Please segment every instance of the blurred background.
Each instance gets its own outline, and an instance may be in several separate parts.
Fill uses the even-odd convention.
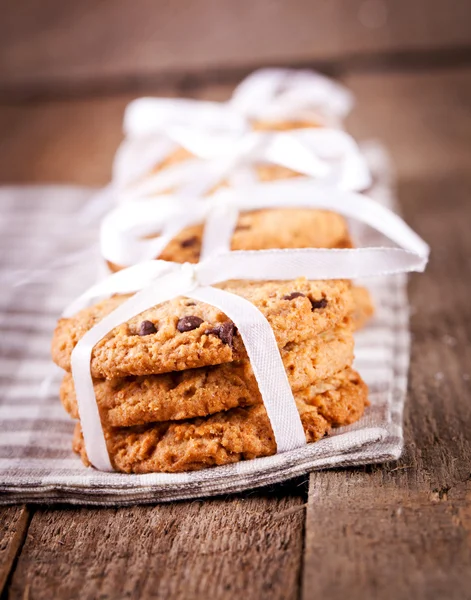
[[[466,0],[308,0],[177,0],[41,0],[1,0],[0,44],[0,182],[67,182],[98,186],[108,182],[112,158],[120,140],[123,108],[130,99],[143,94],[227,99],[234,85],[253,69],[262,66],[313,67],[343,80],[357,94],[357,106],[347,126],[357,138],[380,137],[389,146],[402,178],[463,171],[470,165],[471,36],[470,31],[471,3]]]

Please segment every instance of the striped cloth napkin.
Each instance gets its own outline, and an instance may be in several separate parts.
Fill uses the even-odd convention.
[[[36,502],[99,505],[121,505],[191,498],[230,493],[278,482],[318,469],[382,462],[398,458],[403,445],[402,423],[409,359],[408,307],[405,276],[389,277],[367,282],[376,303],[377,313],[372,322],[356,335],[356,367],[369,386],[371,405],[361,420],[351,426],[338,429],[321,441],[287,453],[191,473],[131,475],[101,472],[85,467],[70,448],[74,425],[61,406],[57,395],[62,372],[49,359],[51,336],[57,319],[66,304],[96,280],[100,259],[97,242],[100,213],[105,208],[90,189],[60,186],[0,188],[1,265],[0,272],[1,297],[0,302],[0,503]],[[369,145],[365,151],[372,167],[375,182],[372,195],[388,207],[397,208],[391,191],[390,172],[381,146]],[[359,246],[384,243],[377,234],[351,223]]]

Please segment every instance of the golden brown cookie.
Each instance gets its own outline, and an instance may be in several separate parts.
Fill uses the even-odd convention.
[[[165,374],[94,381],[94,388],[102,420],[105,424],[116,427],[125,427],[157,421],[178,420],[208,415],[238,406],[247,406],[261,401],[256,381],[249,360],[210,367],[204,367]],[[280,351],[292,390],[301,390],[320,380],[327,380],[351,365],[353,361],[353,337],[350,330],[336,332],[328,339],[317,342],[310,340]],[[73,380],[71,374],[66,374],[61,387],[60,394],[63,405],[73,418],[78,418],[78,414]]]
[[[231,321],[218,309],[203,303],[180,297],[149,309],[112,330],[93,349],[91,367],[92,377],[110,379],[132,375],[148,375],[213,365],[245,359],[247,355],[240,336]],[[353,308],[352,297],[349,281],[310,281],[299,279],[294,281],[264,282],[237,281],[222,283],[219,287],[249,300],[264,314],[272,328],[280,349],[286,348],[287,344],[315,338],[319,334],[348,322]],[[70,356],[79,339],[99,321],[122,303],[127,297],[117,296],[79,312],[76,316],[58,321],[52,343],[52,355],[55,363],[70,372]]]
[[[272,455],[276,452],[276,445],[271,427],[263,403],[243,408],[235,408],[206,417],[177,422],[170,422],[126,428],[105,428],[105,437],[111,461],[115,470],[127,473],[173,472],[193,471],[212,466],[230,464],[243,460]],[[306,436],[307,442],[314,442],[322,438],[333,427],[349,424],[359,419],[368,403],[366,386],[358,374],[351,370],[350,376],[339,387],[305,399],[296,395],[296,402]],[[89,464],[84,446],[79,423],[74,434],[73,448],[81,457],[85,464]]]

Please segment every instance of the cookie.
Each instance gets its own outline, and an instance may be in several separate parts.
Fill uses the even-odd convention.
[[[255,250],[277,248],[352,248],[353,245],[348,233],[348,228],[344,218],[335,213],[306,209],[274,209],[242,213],[239,218],[237,227],[234,233],[231,246],[231,250]],[[199,261],[203,231],[203,225],[195,225],[184,229],[167,245],[160,255],[161,259],[181,263],[186,262],[195,263]],[[374,313],[374,306],[367,288],[352,286],[355,309],[352,315],[356,329],[362,328]],[[124,267],[107,261],[111,271],[116,272]]]
[[[92,377],[110,379],[132,375],[157,374],[219,364],[246,359],[247,355],[241,339],[231,321],[218,309],[204,303],[180,297],[153,307],[113,329],[93,349],[91,367]],[[249,300],[264,314],[272,328],[280,350],[290,343],[298,343],[347,322],[354,305],[349,282],[339,280],[315,281],[298,279],[294,281],[278,281],[260,282],[240,281],[226,282],[219,287]],[[125,300],[126,296],[116,296],[81,311],[72,318],[59,320],[52,342],[52,355],[55,363],[70,372],[70,359],[73,349],[80,338],[97,323]]]
[[[344,218],[333,212],[307,209],[272,209],[243,213],[240,216],[232,239],[231,250],[255,250],[277,248],[352,248],[353,244],[349,236],[347,224]],[[184,229],[169,243],[159,256],[161,259],[181,263],[185,262],[196,263],[200,256],[203,231],[203,225],[194,225]],[[362,328],[375,312],[368,289],[352,286],[355,308],[352,314],[356,329]],[[123,267],[108,261],[109,269],[114,272],[121,270]]]
[[[349,248],[353,246],[349,235],[347,223],[343,217],[333,212],[308,209],[285,208],[246,212],[241,214],[234,232],[231,245],[231,250],[260,250],[278,248],[284,249],[295,248]],[[195,263],[199,260],[204,226],[200,224],[184,228],[164,249],[158,258],[170,261]],[[115,265],[114,270],[118,270]]]
[[[117,471],[127,473],[176,472],[191,471],[272,455],[276,452],[276,445],[271,427],[263,403],[252,406],[235,408],[206,417],[177,422],[169,422],[126,428],[104,428],[110,460]],[[349,424],[359,419],[368,403],[366,386],[358,374],[352,370],[341,386],[307,398],[296,396],[296,402],[306,436],[306,442],[315,442],[328,433],[331,428]],[[88,466],[88,462],[79,423],[75,431],[73,448]]]
[[[105,424],[116,427],[125,427],[157,421],[178,420],[208,415],[238,406],[248,406],[262,401],[249,360],[164,374],[94,381],[94,389],[102,420]],[[281,354],[288,378],[293,391],[298,391],[320,380],[327,380],[351,365],[353,361],[353,336],[347,331],[337,337],[317,344],[312,340],[302,342],[293,348],[281,350]],[[78,418],[78,413],[72,376],[66,373],[59,393],[63,404],[73,418]]]

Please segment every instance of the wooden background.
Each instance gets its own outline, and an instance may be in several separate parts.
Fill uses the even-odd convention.
[[[402,459],[392,464],[318,473],[265,490],[212,500],[115,509],[19,506],[0,509],[0,588],[5,598],[211,598],[284,599],[471,599],[471,234],[471,76],[470,3],[465,1],[349,0],[197,1],[191,2],[111,0],[77,2],[0,0],[0,183],[62,182],[98,185],[108,182],[113,155],[119,142],[123,108],[130,99],[142,93],[225,99],[236,82],[254,67],[268,64],[315,66],[341,77],[359,100],[347,126],[358,139],[377,137],[389,146],[397,168],[400,199],[408,222],[432,245],[432,258],[426,274],[410,278],[413,346],[405,424],[406,447]]]

